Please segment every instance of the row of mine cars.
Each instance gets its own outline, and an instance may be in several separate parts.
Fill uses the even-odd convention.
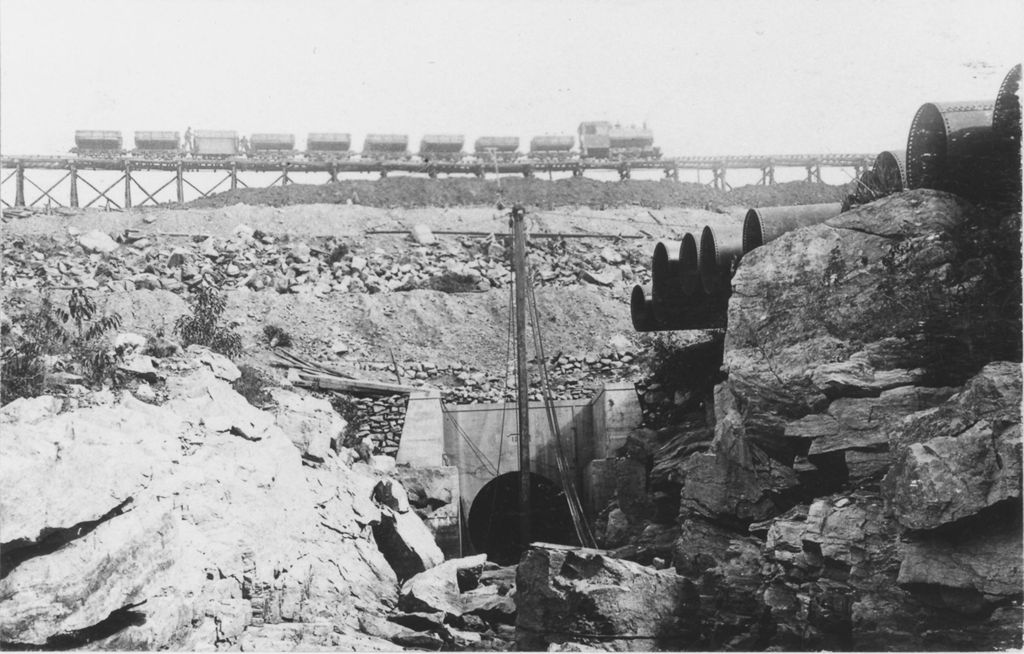
[[[201,130],[186,132],[185,140],[177,131],[137,131],[134,135],[134,150],[125,149],[121,132],[80,130],[75,133],[75,147],[70,151],[81,157],[102,158],[177,159],[186,158],[213,160],[239,158],[263,160],[360,161],[407,161],[467,163],[534,161],[571,161],[577,159],[623,161],[661,158],[660,149],[654,145],[653,132],[646,127],[624,127],[605,121],[590,121],[579,124],[577,134],[535,136],[530,140],[528,154],[521,153],[519,136],[483,136],[476,139],[472,152],[466,153],[464,135],[432,134],[422,136],[418,153],[410,153],[409,136],[400,134],[367,134],[360,152],[353,151],[351,135],[346,133],[311,133],[307,135],[305,151],[297,149],[295,135],[282,133],[258,133],[240,137],[237,132]]]

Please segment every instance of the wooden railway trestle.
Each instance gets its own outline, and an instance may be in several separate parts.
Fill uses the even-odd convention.
[[[835,154],[831,155],[755,155],[712,157],[685,157],[629,161],[573,160],[493,162],[485,166],[477,162],[358,161],[348,160],[327,161],[295,160],[282,161],[108,158],[26,156],[22,157],[3,156],[0,164],[0,187],[13,183],[15,187],[13,204],[0,195],[0,203],[6,207],[34,207],[44,202],[48,205],[88,208],[101,201],[116,208],[161,204],[156,196],[173,184],[175,201],[183,204],[188,188],[204,199],[226,186],[231,190],[253,187],[242,176],[251,173],[276,173],[276,177],[266,187],[292,184],[294,173],[327,173],[326,183],[337,183],[339,173],[377,173],[384,179],[391,172],[425,174],[433,179],[441,175],[465,174],[481,178],[488,174],[518,174],[530,179],[538,173],[568,173],[581,178],[587,170],[601,170],[617,173],[620,180],[630,180],[634,170],[662,170],[666,179],[679,180],[679,170],[710,170],[713,176],[708,185],[721,190],[732,189],[725,175],[729,169],[752,169],[760,171],[759,185],[774,184],[776,167],[806,168],[806,181],[821,182],[822,167],[852,167],[858,175],[869,166],[875,156],[863,154]],[[30,171],[57,171],[61,173],[55,182],[38,183]],[[211,187],[205,188],[191,173],[222,173]],[[149,174],[164,172],[170,176],[144,185],[137,175],[141,172]],[[115,182],[102,184],[93,176],[97,172],[116,173]],[[84,204],[80,203],[83,187],[96,195]],[[124,189],[119,198],[114,192],[119,185]],[[39,195],[30,199],[25,190],[33,191]],[[68,192],[56,192],[66,184]]]

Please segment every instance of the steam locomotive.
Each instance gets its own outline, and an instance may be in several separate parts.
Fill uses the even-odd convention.
[[[444,162],[473,164],[588,160],[619,161],[661,158],[661,150],[654,145],[653,132],[646,127],[624,127],[605,121],[580,122],[576,136],[569,134],[535,136],[530,140],[528,153],[519,152],[520,138],[513,136],[483,136],[476,139],[472,152],[464,152],[465,136],[457,134],[429,134],[422,136],[417,153],[410,152],[409,137],[403,134],[367,134],[360,152],[353,151],[351,135],[347,133],[309,133],[305,150],[297,150],[295,135],[283,133],[254,133],[245,138],[234,131],[197,130],[193,133],[186,132],[185,140],[177,131],[137,131],[134,135],[134,149],[126,150],[121,132],[80,130],[75,132],[75,145],[71,152],[82,158],[106,158],[234,160],[363,161],[377,162],[394,161]],[[578,136],[579,148],[575,149]]]

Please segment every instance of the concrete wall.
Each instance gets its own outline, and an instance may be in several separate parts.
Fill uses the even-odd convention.
[[[517,412],[515,403],[450,406],[444,418],[444,451],[446,464],[459,467],[463,515],[467,516],[473,500],[484,485],[496,476],[519,469]],[[557,428],[563,439],[563,445],[574,483],[581,487],[581,467],[589,458],[589,445],[593,439],[593,420],[589,402],[580,400],[554,402]],[[542,402],[531,402],[529,414],[531,441],[530,453],[532,471],[558,483],[560,479],[555,456],[555,444]]]
[[[592,407],[595,438],[590,459],[600,459],[614,457],[616,451],[624,445],[630,431],[639,427],[642,422],[642,410],[636,390],[632,382],[607,383],[601,391],[592,401]]]
[[[439,392],[431,389],[411,394],[396,463],[413,468],[438,469],[446,465],[457,468],[458,486],[450,491],[457,499],[450,509],[460,508],[464,523],[479,491],[496,476],[519,469],[517,411],[514,403],[453,406],[443,411]],[[629,383],[607,384],[593,400],[560,401],[555,403],[556,429],[560,434],[571,477],[590,516],[601,509],[610,497],[616,495],[623,471],[619,465],[611,461],[589,466],[592,461],[614,458],[616,450],[623,446],[629,433],[641,424],[642,412],[634,386]],[[560,484],[556,458],[556,445],[542,402],[531,402],[529,415],[531,438],[530,454],[532,471]],[[432,527],[446,543],[445,555],[450,556],[456,547],[455,523],[458,519],[451,510],[439,512]]]
[[[396,458],[397,465],[408,465],[414,467],[435,467],[443,465],[444,435],[443,417],[440,391],[436,389],[427,389],[410,393],[405,420]]]

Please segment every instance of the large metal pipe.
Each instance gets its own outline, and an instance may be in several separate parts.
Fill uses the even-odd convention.
[[[993,111],[992,127],[1001,137],[1014,139],[1019,146],[1021,135],[1021,108],[1019,98],[1019,90],[1022,74],[1022,64],[1017,64],[1009,72],[1004,79],[999,89]]]
[[[742,229],[742,253],[744,254],[773,240],[788,232],[804,226],[818,224],[839,214],[842,208],[841,203],[826,203],[822,204],[755,208],[747,210]]]
[[[688,231],[684,235],[680,244],[678,259],[679,263],[680,283],[681,289],[684,295],[691,295],[700,290],[699,249],[696,236]]]
[[[670,315],[675,312],[674,308],[680,295],[679,264],[680,241],[666,240],[661,240],[656,243],[652,259],[652,289],[651,293],[656,315]]]
[[[730,282],[733,270],[743,252],[743,225],[726,223],[714,226],[706,225],[701,233],[699,257],[699,266],[701,285],[708,295],[727,293],[731,290]]]
[[[653,301],[647,297],[647,290],[637,284],[632,291],[630,303],[631,317],[634,329],[641,332],[708,329],[723,328],[726,323],[728,296],[723,294],[711,295],[698,294],[687,298],[680,299],[671,317],[657,316]]]
[[[887,150],[878,154],[874,162],[872,169],[880,186],[879,192],[884,195],[902,191],[907,188],[906,150]]]
[[[993,180],[999,175],[1000,163],[996,138],[992,128],[993,103],[975,101],[951,103],[927,103],[921,106],[914,117],[907,142],[907,182],[910,189],[925,188],[947,191],[972,199],[984,198],[993,192]]]
[[[657,331],[658,328],[654,316],[653,300],[648,299],[648,292],[640,285],[635,285],[631,293],[630,306],[631,319],[634,329],[640,332]]]
[[[1021,81],[1022,68],[1019,63],[1005,76],[998,93],[993,112],[993,130],[998,141],[1001,177],[996,181],[1001,183],[996,190],[998,197],[1008,199],[1011,204],[1020,205],[1022,176],[1021,172],[1021,107],[1019,97],[1019,89]]]

